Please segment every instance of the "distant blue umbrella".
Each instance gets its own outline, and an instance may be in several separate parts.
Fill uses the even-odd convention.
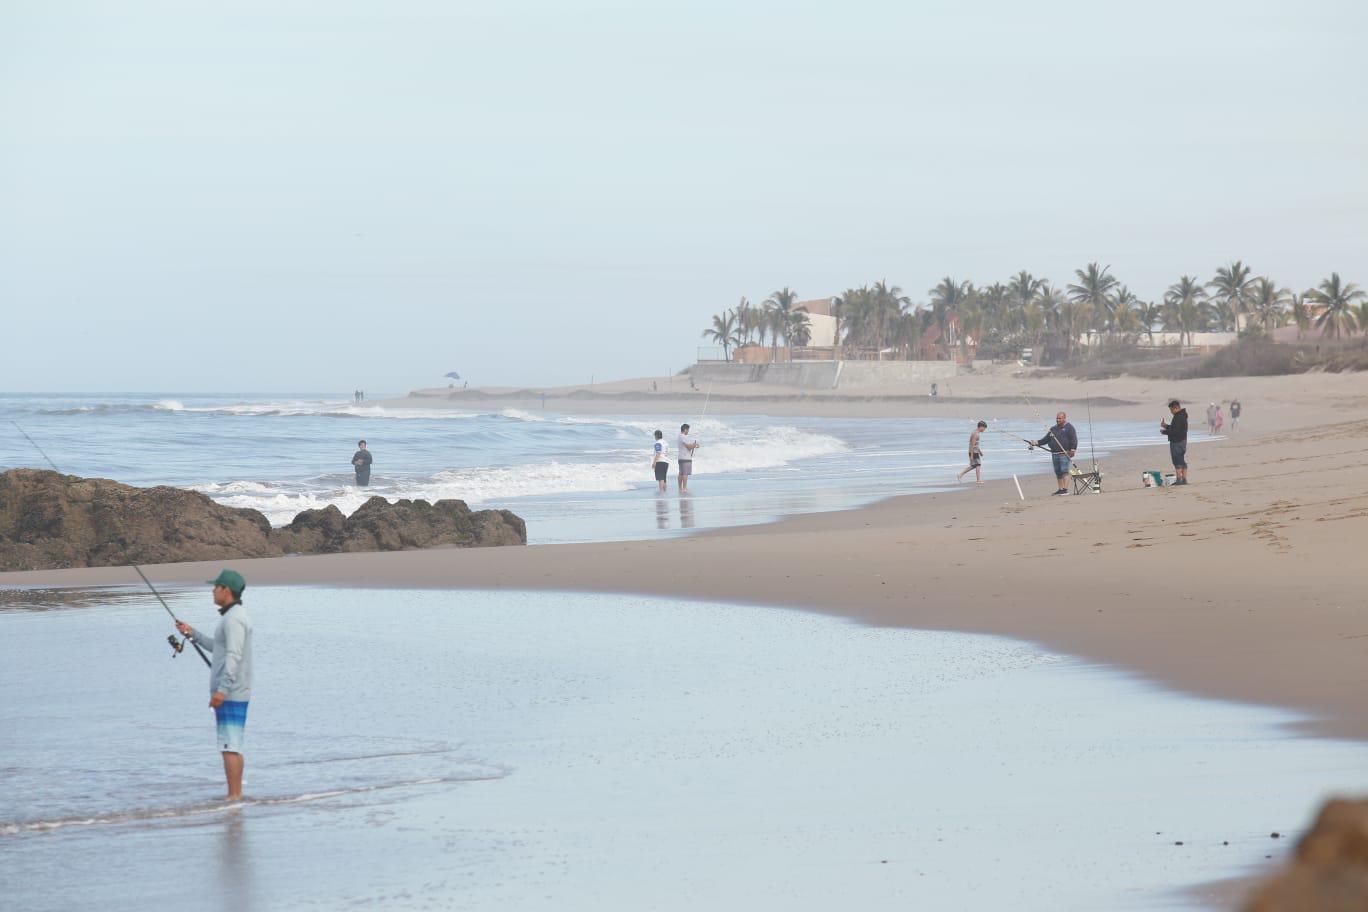
[[[461,379],[460,374],[454,371],[451,371],[444,375],[445,378],[449,378],[455,380]]]

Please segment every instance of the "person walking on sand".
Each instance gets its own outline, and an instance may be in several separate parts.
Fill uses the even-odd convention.
[[[211,638],[182,621],[176,621],[177,630],[211,655],[209,706],[215,711],[217,740],[225,774],[228,800],[241,799],[244,765],[245,726],[252,687],[253,669],[253,625],[241,600],[246,584],[242,575],[230,569],[225,569],[210,583],[213,587],[212,596],[221,618]]]
[[[1230,405],[1231,429],[1232,434],[1237,431],[1241,412],[1241,405],[1238,399],[1232,399]]]
[[[655,430],[654,435],[654,442],[652,452],[651,463],[658,486],[658,492],[664,494],[666,490],[666,483],[669,464],[668,450],[664,442],[662,430]]]
[[[1042,445],[1050,451],[1058,487],[1052,496],[1068,496],[1067,478],[1072,458],[1076,451],[1078,443],[1076,430],[1067,420],[1067,414],[1062,411],[1056,414],[1056,423],[1048,429],[1043,437],[1034,443],[1029,444],[1030,450]]]
[[[369,485],[373,457],[367,446],[367,441],[363,439],[358,441],[358,449],[351,462],[354,467],[356,485],[365,487]]]
[[[980,447],[980,441],[981,433],[988,428],[985,421],[980,420],[971,435],[969,442],[969,465],[957,474],[956,479],[958,483],[968,472],[974,471],[976,475],[976,484],[982,484],[981,465],[982,455]]]
[[[1187,465],[1185,457],[1187,445],[1188,423],[1188,414],[1177,399],[1172,399],[1167,405],[1173,418],[1172,422],[1161,421],[1160,426],[1161,433],[1168,437],[1171,457],[1176,473],[1175,485],[1187,485]]]
[[[1209,405],[1206,411],[1206,416],[1208,427],[1208,432],[1209,436],[1214,436],[1215,432],[1215,425],[1216,405],[1213,401]]]
[[[1219,435],[1222,430],[1224,422],[1224,416],[1222,407],[1217,403],[1215,415],[1215,434]]]
[[[698,441],[689,435],[690,425],[686,423],[681,426],[677,441],[678,454],[677,459],[677,475],[678,489],[680,493],[687,493],[688,487],[688,481],[692,474],[692,464],[694,452],[700,445]]]

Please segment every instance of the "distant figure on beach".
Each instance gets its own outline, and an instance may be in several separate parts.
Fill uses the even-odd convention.
[[[1161,421],[1160,427],[1161,433],[1168,437],[1171,456],[1176,476],[1175,485],[1187,485],[1187,465],[1185,457],[1188,431],[1188,414],[1177,399],[1173,399],[1167,404],[1173,418],[1172,422]]]
[[[658,384],[655,380],[652,383],[652,392],[654,393],[658,392]]]
[[[1075,429],[1067,420],[1066,413],[1061,411],[1056,416],[1056,423],[1048,429],[1043,437],[1035,443],[1030,443],[1029,448],[1033,449],[1037,446],[1047,447],[1051,453],[1058,487],[1052,496],[1068,495],[1067,478],[1072,458],[1076,452],[1078,440]]]
[[[1221,433],[1224,422],[1224,415],[1221,407],[1219,404],[1216,406],[1214,431],[1217,435]]]
[[[678,463],[677,472],[678,489],[682,493],[687,493],[688,487],[688,480],[692,473],[692,464],[694,451],[698,448],[699,444],[697,440],[689,435],[690,425],[686,423],[681,425],[680,432],[677,439],[678,454],[677,459]]]
[[[980,447],[980,441],[981,433],[988,428],[985,421],[980,420],[971,435],[968,449],[969,463],[968,467],[960,471],[955,478],[958,483],[968,472],[972,471],[976,472],[976,484],[982,484],[981,465],[982,455]]]
[[[217,742],[221,753],[229,800],[241,799],[244,767],[245,726],[252,685],[253,667],[253,626],[241,602],[246,580],[236,571],[225,569],[211,583],[220,620],[211,638],[182,621],[176,620],[177,630],[211,655],[209,706],[215,711]]]
[[[353,390],[353,403],[360,403],[360,390]]]
[[[373,456],[367,447],[367,443],[364,439],[357,442],[358,449],[351,462],[355,470],[355,478],[357,486],[368,486],[370,481],[371,465],[373,461]]]
[[[1206,416],[1208,427],[1208,435],[1215,435],[1216,413],[1217,405],[1213,402],[1207,407]]]
[[[938,398],[938,385],[935,381],[931,385],[931,398]]]
[[[655,430],[654,435],[651,463],[658,486],[659,493],[663,494],[666,490],[666,482],[669,464],[668,455],[668,450],[664,442],[662,430]]]
[[[1231,428],[1232,433],[1237,432],[1241,411],[1241,405],[1238,399],[1232,399],[1230,406]]]

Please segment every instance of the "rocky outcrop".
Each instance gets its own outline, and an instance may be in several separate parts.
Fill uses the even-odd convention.
[[[272,537],[288,552],[311,553],[406,550],[439,547],[464,547],[526,544],[526,527],[522,519],[509,511],[499,510],[472,511],[461,500],[441,500],[431,504],[422,500],[401,500],[391,503],[380,497],[373,497],[347,518],[334,506],[302,512],[288,525],[272,532]]]
[[[390,502],[375,496],[348,518],[335,507],[301,512],[290,525],[274,530],[260,511],[222,506],[201,493],[170,487],[138,488],[105,479],[87,479],[44,470],[16,469],[0,473],[0,570],[33,570],[278,556],[288,553],[321,553],[526,544],[526,524],[513,513],[501,510],[472,511],[460,500]]]
[[[1246,908],[1246,912],[1301,912],[1306,909],[1321,912],[1360,912],[1368,907],[1368,800],[1333,799],[1323,806],[1313,827],[1299,843],[1294,857],[1285,870],[1258,889]]]

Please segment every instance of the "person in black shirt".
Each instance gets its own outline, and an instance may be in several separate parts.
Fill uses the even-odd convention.
[[[1066,413],[1060,411],[1056,416],[1056,423],[1048,429],[1041,439],[1028,445],[1032,449],[1039,445],[1045,447],[1051,452],[1058,487],[1053,496],[1065,496],[1069,494],[1067,480],[1072,458],[1076,451],[1078,443],[1076,430],[1067,420]]]
[[[351,462],[355,470],[355,477],[357,486],[369,486],[371,466],[374,457],[367,448],[366,440],[359,440],[358,449]]]
[[[1169,401],[1168,406],[1173,419],[1172,423],[1162,420],[1160,426],[1161,433],[1168,437],[1171,456],[1176,475],[1175,485],[1187,485],[1187,465],[1185,457],[1187,443],[1188,417],[1186,409],[1182,408],[1178,399]]]

